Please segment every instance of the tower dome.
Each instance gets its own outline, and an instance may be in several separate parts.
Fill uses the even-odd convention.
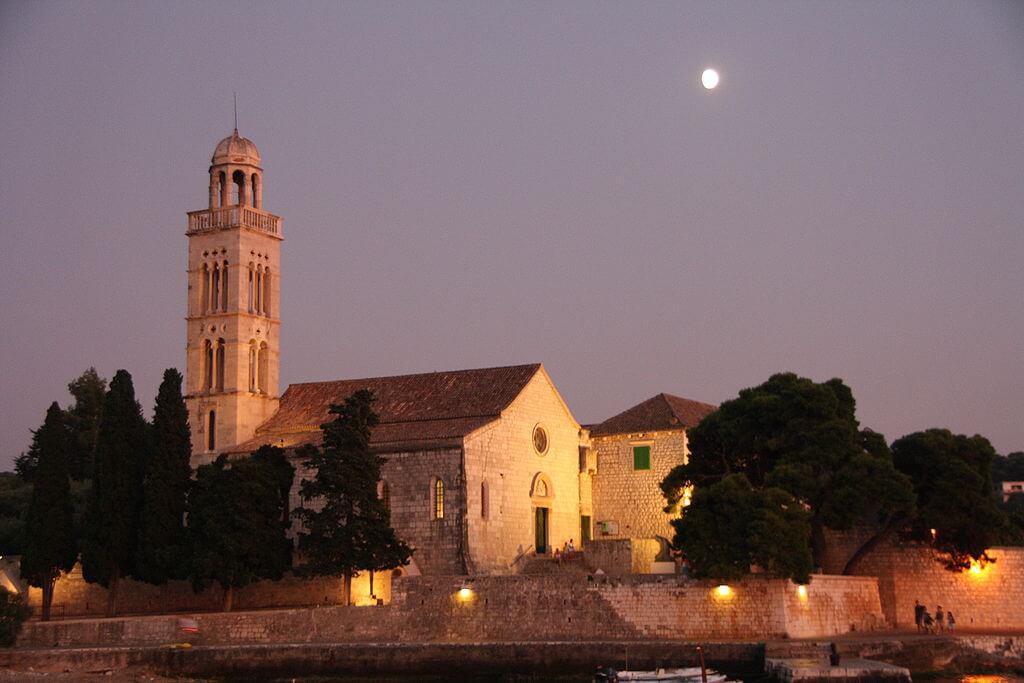
[[[255,144],[247,138],[240,137],[236,128],[231,135],[223,139],[217,144],[211,160],[211,165],[234,163],[248,164],[259,166],[261,159],[259,152]]]

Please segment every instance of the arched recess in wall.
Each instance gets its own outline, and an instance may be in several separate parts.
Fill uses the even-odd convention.
[[[221,310],[226,311],[228,310],[228,293],[229,289],[228,280],[228,261],[224,260],[222,265],[221,278],[221,288],[222,292],[221,301]]]
[[[388,483],[382,479],[378,481],[377,488],[377,495],[379,500],[381,501],[384,508],[390,512],[390,493]]]
[[[258,356],[258,381],[259,391],[263,393],[268,393],[269,384],[267,375],[269,370],[269,349],[266,342],[262,342],[259,347]]]
[[[254,393],[257,389],[257,365],[258,359],[257,342],[253,338],[249,343],[248,382],[248,390]]]
[[[226,354],[225,341],[223,338],[217,340],[216,357],[216,390],[220,392],[224,392],[225,378],[225,358]]]
[[[212,268],[211,285],[210,310],[214,311],[218,310],[220,299],[221,284],[219,264],[215,263]]]
[[[252,261],[248,263],[248,313],[255,313],[255,267]]]
[[[549,505],[556,495],[553,486],[549,477],[541,471],[535,474],[531,483],[530,496],[535,505]]]
[[[481,482],[480,498],[481,508],[481,518],[485,520],[489,518],[489,489],[488,482],[485,480]]]
[[[209,309],[209,278],[210,276],[208,267],[206,263],[203,263],[200,273],[201,281],[201,300],[200,311],[205,314]]]
[[[211,341],[208,339],[203,341],[202,354],[202,362],[203,390],[209,390],[213,387],[214,359],[214,353]]]
[[[232,192],[232,203],[236,205],[247,205],[246,190],[246,176],[244,172],[240,170],[236,170],[232,176],[232,181],[233,185]]]
[[[270,306],[271,292],[271,271],[269,266],[264,268],[263,283],[263,289],[262,306],[263,308],[262,313],[269,316],[271,308]]]

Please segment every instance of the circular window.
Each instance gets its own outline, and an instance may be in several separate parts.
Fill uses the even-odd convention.
[[[543,455],[547,451],[549,443],[548,440],[548,436],[545,429],[542,426],[538,425],[534,428],[533,435],[533,445],[538,454]]]

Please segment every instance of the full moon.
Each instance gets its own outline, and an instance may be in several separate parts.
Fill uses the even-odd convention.
[[[719,75],[717,71],[713,69],[705,69],[701,75],[701,81],[704,88],[708,90],[714,89],[719,84]]]

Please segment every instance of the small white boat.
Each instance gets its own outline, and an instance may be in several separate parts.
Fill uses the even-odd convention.
[[[702,683],[703,680],[700,667],[689,667],[691,668],[659,669],[652,671],[626,671],[618,672],[618,681],[624,681],[678,683]],[[706,676],[707,683],[723,683],[727,682],[727,676],[708,670]]]

